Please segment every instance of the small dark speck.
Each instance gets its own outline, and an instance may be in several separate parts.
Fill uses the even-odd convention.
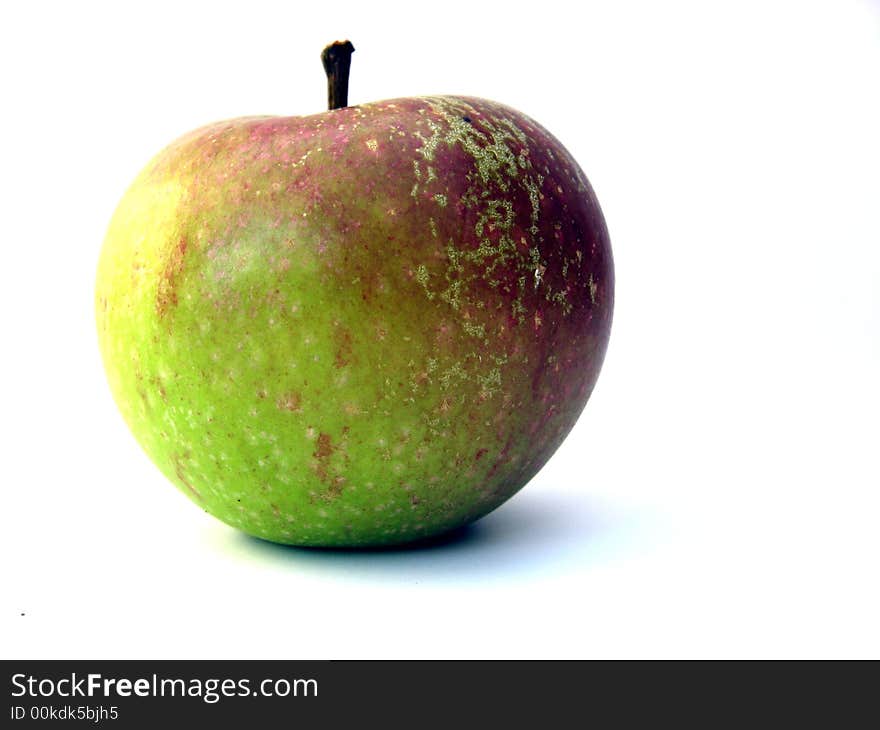
[[[466,115],[462,117],[463,121],[464,121],[470,124],[472,123],[472,119],[468,116]]]
[[[25,616],[25,613],[23,612],[19,615],[24,616]]]

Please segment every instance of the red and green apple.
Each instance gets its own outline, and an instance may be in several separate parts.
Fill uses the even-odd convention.
[[[135,437],[164,474],[197,505],[230,525],[269,541],[306,546],[362,546],[401,543],[438,534],[482,517],[512,496],[538,472],[572,428],[595,386],[608,342],[613,306],[613,266],[607,229],[596,197],[582,170],[558,140],[532,119],[502,104],[473,97],[431,96],[345,106],[349,44],[334,44],[325,54],[333,108],[307,117],[252,116],[210,124],[175,141],[152,160],[128,189],[112,218],[100,258],[95,291],[99,343],[112,393]]]

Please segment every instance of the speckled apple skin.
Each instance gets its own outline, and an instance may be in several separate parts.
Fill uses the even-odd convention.
[[[583,172],[559,142],[533,120],[506,106],[476,98],[424,97],[365,104],[303,117],[251,117],[217,123],[184,135],[154,158],[126,192],[110,224],[97,271],[96,312],[101,352],[114,398],[137,440],[168,478],[201,508],[247,533],[272,541],[305,546],[365,546],[407,542],[437,534],[481,517],[508,499],[537,473],[572,428],[594,387],[608,343],[613,304],[613,266],[607,230],[598,202]]]

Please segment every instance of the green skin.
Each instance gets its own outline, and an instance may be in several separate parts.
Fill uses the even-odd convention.
[[[271,541],[306,546],[367,546],[407,542],[438,534],[486,515],[526,484],[558,447],[581,413],[598,377],[609,335],[613,302],[613,268],[607,232],[597,200],[581,169],[556,139],[529,118],[503,105],[472,98],[424,97],[347,107],[307,117],[251,117],[213,124],[184,136],[155,157],[127,191],[112,220],[99,262],[95,300],[100,346],[112,392],[133,434],[165,475],[199,506],[235,528]]]

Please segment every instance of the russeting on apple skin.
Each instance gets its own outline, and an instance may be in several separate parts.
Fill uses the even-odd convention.
[[[228,524],[269,541],[306,546],[365,546],[401,543],[438,534],[477,519],[506,501],[537,473],[572,428],[596,383],[608,342],[613,306],[613,261],[604,217],[586,176],[562,145],[532,119],[504,105],[476,98],[423,96],[329,110],[307,117],[249,117],[212,124],[181,137],[152,160],[125,194],[110,224],[97,271],[96,308],[100,347],[113,395],[133,434],[160,469],[190,500]]]

